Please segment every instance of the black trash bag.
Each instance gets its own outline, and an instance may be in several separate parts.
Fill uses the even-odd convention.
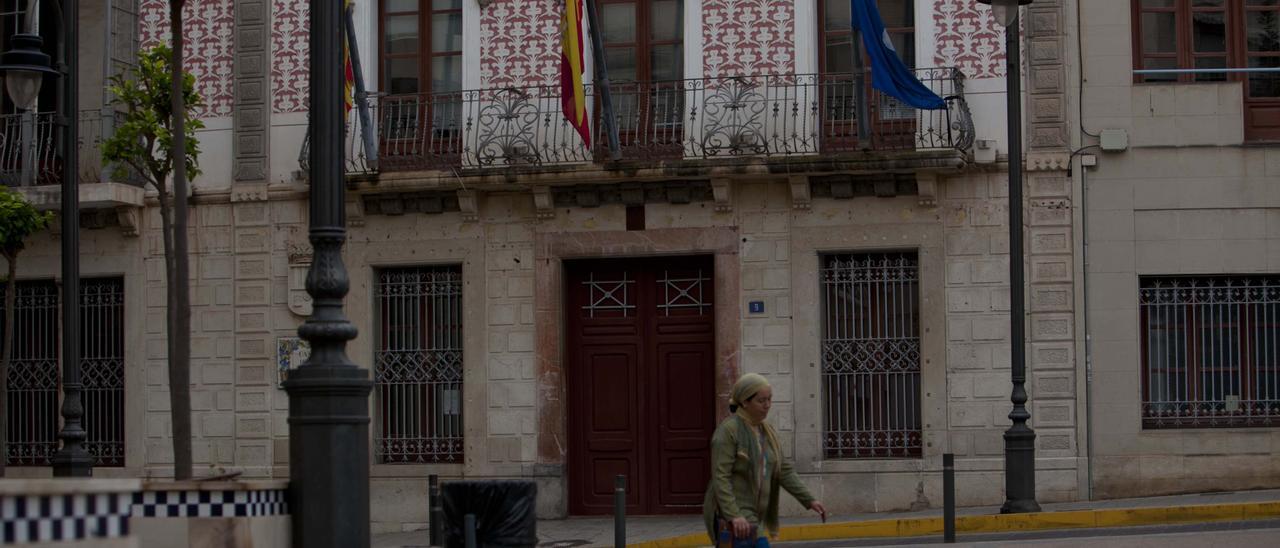
[[[441,541],[446,548],[464,547],[464,515],[474,513],[476,522],[476,539],[478,547],[531,547],[537,544],[535,507],[536,495],[536,482],[525,480],[492,480],[488,481],[456,481],[442,482],[442,502],[444,518]]]

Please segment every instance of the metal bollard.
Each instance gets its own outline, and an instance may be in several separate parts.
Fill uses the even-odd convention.
[[[438,475],[432,474],[428,477],[429,486],[428,497],[428,514],[429,546],[440,546],[440,530],[443,526],[442,511],[440,496],[440,489],[438,479]]]
[[[476,518],[474,514],[466,514],[464,517],[464,536],[465,548],[477,548],[476,527]]]
[[[625,518],[626,492],[626,476],[621,474],[616,476],[615,485],[615,548],[622,548],[626,547]]]
[[[944,543],[955,543],[955,488],[954,465],[954,455],[950,453],[943,454],[943,479],[944,529]]]

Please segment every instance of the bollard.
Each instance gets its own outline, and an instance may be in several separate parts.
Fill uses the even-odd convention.
[[[428,514],[429,546],[440,546],[440,530],[443,526],[443,517],[441,504],[440,489],[438,479],[438,475],[432,474],[428,477],[429,484],[428,497]]]
[[[476,518],[474,514],[466,514],[464,517],[464,538],[465,548],[477,548],[476,527]]]
[[[616,476],[615,485],[615,548],[624,548],[626,545],[625,520],[626,490],[626,476],[621,474]]]
[[[955,543],[955,489],[954,466],[954,455],[950,453],[943,454],[943,479],[944,529],[944,543]]]

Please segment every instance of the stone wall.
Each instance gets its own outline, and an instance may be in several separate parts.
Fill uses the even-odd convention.
[[[368,368],[374,353],[374,269],[402,265],[461,264],[464,282],[464,463],[372,466],[375,530],[416,528],[425,522],[426,475],[538,478],[541,516],[565,515],[565,399],[559,347],[562,341],[560,259],[576,257],[715,253],[717,273],[717,391],[722,397],[741,370],[765,374],[776,384],[773,416],[787,451],[814,490],[838,512],[902,510],[941,502],[941,453],[957,453],[960,504],[998,504],[1002,499],[1002,432],[1007,424],[1009,381],[1007,221],[1002,174],[977,172],[940,180],[938,206],[914,196],[793,202],[789,179],[723,182],[718,201],[646,204],[646,231],[625,231],[625,206],[559,207],[540,215],[529,192],[480,194],[475,212],[366,214],[354,195],[349,204],[350,237],[344,256],[352,279],[346,312],[361,334],[347,349],[354,362]],[[268,193],[249,190],[201,195],[192,211],[193,412],[197,474],[239,471],[247,478],[287,477],[287,395],[277,387],[276,350],[278,338],[291,337],[309,309],[300,283],[309,260],[302,189],[275,185]],[[867,461],[825,460],[822,450],[818,253],[916,248],[921,264],[923,458]],[[99,229],[84,244],[88,256],[114,256],[127,280],[132,341],[129,373],[139,393],[129,432],[130,470],[142,475],[168,476],[172,463],[165,354],[163,256],[156,208],[148,209],[141,239]],[[1052,323],[1072,313],[1052,291],[1070,291],[1059,264],[1031,277],[1032,311],[1032,408],[1039,433],[1041,501],[1076,499],[1071,338]],[[1029,238],[1032,265],[1069,262],[1061,216],[1033,212]],[[56,270],[56,250],[40,248],[23,277]],[[749,313],[750,301],[763,301],[764,313]],[[1064,191],[1062,185],[1031,192]]]

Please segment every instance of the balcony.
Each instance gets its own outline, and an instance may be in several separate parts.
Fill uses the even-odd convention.
[[[963,94],[963,75],[955,68],[917,69],[917,78],[948,101],[945,110],[916,110],[872,88],[852,74],[795,74],[618,83],[611,85],[622,162],[611,162],[604,127],[593,127],[590,149],[563,117],[560,86],[487,89],[435,94],[371,95],[363,98],[364,107],[351,109],[345,143],[348,175],[442,170],[457,173],[482,174],[491,170],[558,171],[564,166],[599,164],[680,167],[691,168],[748,163],[808,162],[843,158],[923,158],[916,167],[929,167],[929,158],[962,159],[974,138],[972,121]],[[859,139],[858,95],[867,97],[869,118]],[[593,86],[585,86],[590,109],[599,109],[600,102]],[[305,170],[309,153],[305,142],[300,160]],[[900,161],[891,165],[913,167]]]
[[[0,184],[22,193],[38,209],[56,209],[61,201],[61,182],[66,169],[57,141],[57,118],[54,112],[27,112],[0,115]],[[104,167],[100,150],[102,141],[112,130],[116,121],[112,114],[97,110],[83,110],[78,115],[79,145],[78,167],[74,173],[80,184],[79,197],[82,210],[142,207],[144,196],[141,177],[131,173],[122,178],[112,177],[109,169]]]

